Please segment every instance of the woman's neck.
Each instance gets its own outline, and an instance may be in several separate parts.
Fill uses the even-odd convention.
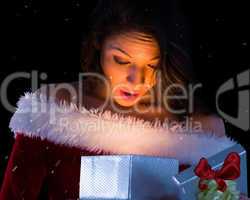
[[[91,86],[89,85],[86,87],[91,88],[91,91],[86,90],[86,94],[85,92],[84,97],[85,101],[84,104],[88,109],[92,108],[96,108],[103,111],[107,110],[127,116],[132,116],[141,118],[146,120],[151,121],[157,118],[160,120],[164,120],[165,118],[174,119],[178,119],[172,114],[162,107],[149,106],[143,103],[138,103],[136,106],[132,107],[127,107],[121,106],[111,99],[109,93],[104,85],[105,84],[100,84],[97,80],[96,82],[92,80],[86,84],[92,84]]]

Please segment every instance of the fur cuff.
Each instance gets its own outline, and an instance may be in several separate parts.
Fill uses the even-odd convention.
[[[194,164],[198,162],[201,157],[209,157],[235,144],[230,138],[224,137],[219,137],[210,132],[186,130],[179,123],[171,127],[168,121],[161,123],[157,120],[155,122],[151,122],[129,116],[123,116],[120,114],[115,114],[108,110],[102,112],[96,109],[87,109],[83,107],[79,108],[73,103],[69,105],[64,102],[57,104],[54,98],[47,98],[44,94],[30,93],[29,92],[20,98],[17,104],[17,109],[11,119],[9,126],[14,133],[19,132],[31,137],[39,137],[42,139],[47,139],[57,144],[72,146],[98,152],[102,151],[113,154],[131,154],[155,156],[163,156],[176,158],[182,163]]]

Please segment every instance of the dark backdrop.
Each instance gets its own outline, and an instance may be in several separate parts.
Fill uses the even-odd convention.
[[[3,29],[5,45],[1,45],[4,55],[0,70],[0,83],[10,74],[14,72],[21,71],[29,72],[35,70],[48,73],[48,79],[39,83],[61,82],[77,80],[79,71],[81,71],[80,64],[80,58],[81,34],[88,30],[88,22],[87,17],[90,11],[96,3],[96,1],[71,0],[54,2],[50,2],[34,0],[14,2],[3,8],[7,11],[3,18],[5,22]],[[197,3],[190,1],[179,1],[181,6],[183,17],[187,19],[186,22],[176,22],[176,39],[187,46],[187,48],[191,55],[194,69],[203,85],[202,92],[208,105],[213,109],[216,106],[214,101],[216,89],[224,82],[238,73],[248,69],[250,64],[249,59],[249,33],[247,29],[250,23],[246,1],[233,1],[230,3],[227,1],[209,1]],[[0,106],[0,186],[9,155],[13,142],[13,136],[8,127],[9,120],[12,114]],[[9,87],[8,94],[9,101],[14,105],[20,96],[26,91],[30,89],[30,81],[26,79],[15,80]],[[227,123],[227,134],[238,141],[249,151],[249,132],[245,132]],[[232,92],[225,95],[222,101],[223,106],[228,113],[236,114],[237,108],[237,92]],[[191,32],[191,39],[187,41],[186,33]]]

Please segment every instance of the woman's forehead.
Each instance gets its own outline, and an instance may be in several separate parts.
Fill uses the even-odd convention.
[[[114,35],[110,37],[106,40],[105,45],[108,49],[119,48],[125,50],[129,52],[133,52],[140,51],[143,53],[159,54],[159,46],[155,38],[148,34],[139,32],[127,32],[129,33],[125,33]]]

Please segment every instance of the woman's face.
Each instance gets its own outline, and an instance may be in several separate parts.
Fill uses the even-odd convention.
[[[111,88],[111,96],[115,102],[122,106],[128,107],[134,105],[155,85],[156,81],[156,71],[158,67],[158,63],[160,59],[160,52],[158,44],[154,38],[150,36],[143,33],[135,32],[129,32],[127,33],[114,35],[109,37],[105,40],[101,50],[101,66],[105,75],[110,82]]]

